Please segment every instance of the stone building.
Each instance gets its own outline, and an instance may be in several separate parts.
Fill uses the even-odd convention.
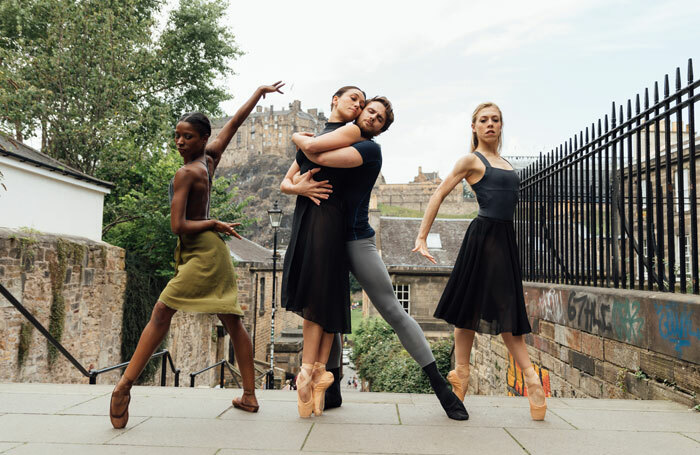
[[[247,239],[232,238],[227,243],[235,262],[238,290],[238,300],[244,313],[244,323],[253,341],[255,359],[261,363],[270,363],[270,345],[272,322],[273,264],[271,251]],[[301,329],[303,319],[299,316],[280,307],[283,251],[278,250],[279,258],[277,262],[274,323],[275,335],[275,366],[291,374],[296,373],[301,364],[301,342],[294,342],[295,333]]]
[[[234,168],[249,161],[253,156],[262,155],[272,155],[289,159],[291,164],[297,150],[291,140],[293,132],[306,131],[316,133],[320,132],[323,128],[327,119],[323,113],[314,108],[303,111],[299,100],[293,100],[288,109],[275,110],[273,104],[268,107],[258,106],[242,124],[226,149],[219,165],[220,169]],[[212,139],[216,137],[224,125],[231,117],[212,119]]]
[[[428,248],[439,264],[434,265],[417,253],[411,252],[421,222],[421,218],[405,218],[380,216],[373,225],[376,231],[377,247],[390,275],[397,297],[404,308],[419,324],[428,337],[442,337],[451,334],[451,327],[446,322],[433,318],[433,313],[445,287],[458,253],[463,238],[470,221],[465,219],[436,219],[428,238]],[[363,291],[363,316],[377,316],[378,313],[367,296]]]

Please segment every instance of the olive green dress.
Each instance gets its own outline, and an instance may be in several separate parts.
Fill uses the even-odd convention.
[[[172,309],[189,312],[244,315],[237,301],[237,290],[235,274],[229,250],[224,241],[216,231],[204,231],[196,234],[180,234],[175,252],[175,274],[160,295],[159,300]],[[207,164],[197,161],[206,167],[209,180],[209,189],[211,189],[211,178]],[[207,220],[209,213],[209,201],[207,207]],[[172,181],[170,194],[172,200]]]

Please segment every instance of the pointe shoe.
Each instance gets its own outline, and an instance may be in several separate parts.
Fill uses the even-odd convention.
[[[447,376],[447,380],[449,381],[452,386],[453,393],[463,402],[467,391],[469,383],[468,383],[470,372],[468,363],[465,365],[457,365],[455,369],[450,371]]]
[[[130,393],[130,389],[133,382],[125,379],[128,383],[128,388],[125,394],[116,394],[116,391],[119,384],[117,385],[112,393],[110,401],[110,419],[111,423],[115,429],[122,429],[128,424],[129,414],[128,410],[131,398]],[[125,395],[127,398],[126,404],[121,412],[115,406],[114,399]]]
[[[250,404],[243,402],[243,397],[237,397],[232,400],[232,405],[236,408],[243,410],[247,412],[255,413],[259,410],[259,406],[256,399],[256,404]],[[255,400],[255,395],[254,391],[244,391],[242,396],[252,396]]]
[[[333,374],[327,371],[324,371],[319,379],[313,386],[313,392],[314,402],[313,411],[316,416],[321,416],[324,409],[325,393],[328,388],[333,384],[334,380]]]
[[[533,368],[530,368],[527,375],[523,372],[523,377],[527,388],[529,405],[530,405],[531,420],[540,421],[544,420],[547,408],[545,396],[539,376],[535,373]],[[538,389],[542,391],[543,400],[542,404],[537,404],[535,403],[531,392],[537,391]]]
[[[302,367],[302,368],[297,377],[296,384],[297,382],[298,402],[298,410],[300,417],[305,418],[310,417],[313,411],[314,403],[313,388],[311,382],[311,374],[310,372],[311,368]],[[300,394],[301,388],[309,387],[311,395],[308,401],[302,401]]]

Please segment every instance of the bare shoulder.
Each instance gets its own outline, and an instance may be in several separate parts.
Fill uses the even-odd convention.
[[[473,170],[476,166],[479,160],[477,156],[473,153],[469,153],[458,160],[455,166],[455,169],[463,172],[467,172]]]

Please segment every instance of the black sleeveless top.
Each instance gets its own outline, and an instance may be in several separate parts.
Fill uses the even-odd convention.
[[[520,179],[517,173],[513,170],[507,170],[493,167],[485,157],[479,152],[475,150],[474,154],[482,161],[486,168],[483,177],[476,183],[471,186],[476,195],[479,206],[478,215],[490,218],[512,221],[513,219],[515,207],[519,199],[519,187]]]
[[[204,219],[207,220],[209,219],[210,203],[210,195],[212,184],[212,177],[209,172],[206,155],[205,153],[204,157],[204,161],[198,160],[194,161],[198,162],[204,166],[207,173],[208,182],[207,203],[206,214]],[[174,194],[174,176],[169,183],[169,201],[171,205]]]

